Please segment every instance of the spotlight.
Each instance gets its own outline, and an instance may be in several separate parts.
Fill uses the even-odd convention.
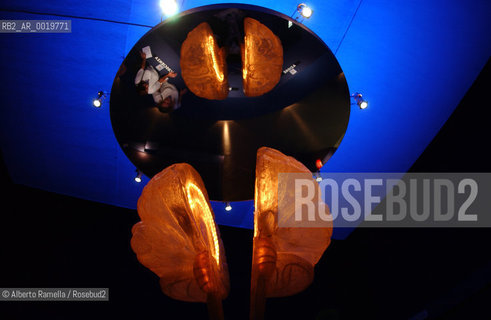
[[[350,96],[355,100],[355,101],[357,105],[358,105],[360,109],[366,109],[368,106],[368,102],[365,100],[363,98],[361,93],[355,93]]]
[[[227,211],[231,211],[232,210],[232,206],[231,206],[230,202],[226,202],[225,210]]]
[[[106,96],[106,93],[102,91],[99,91],[97,96],[98,97],[93,100],[93,106],[97,108],[101,107],[102,105],[102,103]]]
[[[142,172],[138,170],[136,170],[137,174],[135,178],[134,177],[135,182],[139,183],[143,180],[141,178],[142,176]]]
[[[315,175],[315,179],[317,182],[321,182],[323,180],[321,176],[320,172],[316,172]]]
[[[299,12],[301,16],[308,19],[309,18],[310,18],[313,12],[313,10],[305,4],[303,3],[299,4],[297,7],[298,14]]]
[[[162,11],[165,16],[171,16],[177,13],[178,9],[178,6],[176,0],[160,0],[160,6]]]
[[[323,164],[321,159],[317,159],[315,163],[317,168],[318,169],[322,169],[320,168],[324,165]]]

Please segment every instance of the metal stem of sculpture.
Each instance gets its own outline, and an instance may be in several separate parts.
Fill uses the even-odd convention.
[[[167,168],[152,178],[143,191],[138,201],[138,213],[142,221],[138,222],[132,229],[133,234],[131,245],[141,263],[159,276],[162,290],[166,295],[178,300],[207,303],[210,319],[223,319],[223,314],[221,302],[227,295],[229,290],[229,276],[222,242],[217,228],[204,185],[198,173],[189,164],[176,164]]]
[[[302,291],[313,281],[314,267],[330,243],[332,232],[332,222],[326,227],[318,228],[278,227],[278,205],[280,201],[287,204],[288,210],[283,210],[282,215],[293,215],[295,191],[279,185],[279,173],[304,173],[306,178],[314,180],[311,173],[304,165],[292,158],[284,155],[280,152],[273,149],[263,147],[258,150],[256,168],[255,203],[253,253],[251,279],[251,300],[250,319],[264,319],[266,297],[277,297],[293,295]],[[319,200],[320,191],[317,187],[316,194]]]

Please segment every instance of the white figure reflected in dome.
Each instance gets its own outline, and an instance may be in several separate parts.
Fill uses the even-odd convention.
[[[177,109],[181,106],[181,101],[182,97],[187,91],[187,89],[178,90],[175,85],[168,81],[169,78],[175,78],[178,74],[174,72],[169,72],[168,74],[162,77],[158,81],[159,88],[154,92],[152,94],[155,103],[156,103],[155,107],[157,107],[161,113],[168,113],[173,111]]]
[[[157,71],[150,65],[147,66],[146,62],[147,56],[143,51],[140,51],[141,60],[141,65],[135,77],[135,83],[137,90],[138,94],[144,96],[142,95],[151,94],[159,89],[159,75]]]
[[[153,54],[149,53],[149,47],[146,47],[148,50],[140,50],[141,63],[140,68],[137,72],[135,79],[136,90],[140,96],[152,95],[156,108],[163,113],[169,113],[179,108],[181,104],[181,96],[186,93],[187,89],[178,90],[176,86],[168,81],[171,78],[176,78],[177,73],[169,69],[168,70],[167,74],[161,76],[157,70],[151,65],[147,65],[147,59],[151,58]]]

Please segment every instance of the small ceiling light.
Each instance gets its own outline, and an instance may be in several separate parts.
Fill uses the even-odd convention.
[[[355,101],[357,105],[358,105],[360,109],[366,109],[368,106],[368,102],[365,100],[363,98],[361,93],[355,93],[350,96],[355,100]]]
[[[303,3],[302,3],[297,6],[297,9],[301,15],[305,18],[310,18],[313,12],[313,10],[305,4]]]
[[[231,211],[232,210],[232,206],[231,206],[230,202],[226,202],[225,210],[227,211]]]
[[[168,17],[173,15],[177,13],[178,11],[178,5],[176,1],[177,0],[160,0],[160,6],[162,11],[164,15]]]
[[[297,7],[298,14],[299,12],[301,16],[308,19],[309,18],[310,18],[313,12],[313,10],[305,4],[303,3],[299,4]]]
[[[321,176],[320,172],[316,172],[314,176],[315,176],[315,180],[318,182],[321,182],[323,180]]]
[[[106,96],[106,93],[102,91],[99,91],[97,96],[98,97],[93,100],[93,106],[97,108],[100,108],[102,105],[102,103]]]
[[[139,183],[143,180],[141,178],[142,176],[142,172],[138,170],[136,170],[137,174],[134,179],[135,181],[135,182]]]

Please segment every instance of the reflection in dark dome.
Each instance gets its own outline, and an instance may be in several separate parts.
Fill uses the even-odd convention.
[[[129,53],[115,78],[111,92],[111,120],[116,137],[128,158],[146,175],[151,177],[173,163],[184,162],[191,164],[201,175],[212,200],[236,201],[253,198],[256,151],[263,146],[274,148],[301,161],[312,171],[316,171],[316,160],[327,161],[342,140],[348,124],[350,107],[349,92],[343,72],[331,51],[316,35],[295,21],[289,26],[290,18],[274,11],[256,6],[234,4],[200,7],[183,13],[156,26],[141,38]]]
[[[196,96],[211,100],[222,100],[227,98],[229,92],[232,88],[228,85],[227,59],[232,64],[240,58],[242,62],[242,88],[233,88],[236,90],[242,89],[246,97],[254,97],[260,96],[272,90],[280,80],[283,64],[283,50],[280,39],[267,27],[254,19],[247,17],[243,21],[244,38],[243,43],[236,32],[235,35],[235,42],[227,42],[226,46],[219,48],[217,44],[216,37],[208,23],[203,22],[189,32],[181,47],[180,64],[183,79],[186,85]],[[236,27],[232,30],[238,30],[237,14],[227,13],[227,22]]]
[[[242,54],[242,61],[243,69],[242,73],[244,94],[249,97],[255,97],[260,96],[272,90],[279,81],[282,73],[283,61],[283,50],[280,39],[268,28],[256,20],[251,18],[244,18],[244,31],[245,33]]]
[[[185,83],[191,92],[200,97],[212,100],[222,100],[226,98],[229,91],[225,47],[219,49],[214,35],[208,23],[203,22],[189,32],[186,39],[183,43],[181,49],[180,63],[182,75]]]

